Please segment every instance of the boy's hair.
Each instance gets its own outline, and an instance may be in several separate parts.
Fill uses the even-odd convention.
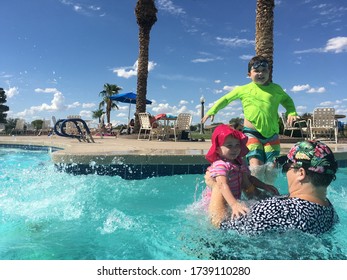
[[[255,56],[252,58],[251,59],[248,64],[248,73],[250,73],[253,65],[254,65],[255,62],[260,61],[258,62],[265,61],[268,63],[268,61],[264,56],[258,55],[259,56]]]

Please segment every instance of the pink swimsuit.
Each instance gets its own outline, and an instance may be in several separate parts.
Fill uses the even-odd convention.
[[[220,176],[226,176],[228,179],[228,184],[231,191],[233,195],[236,199],[241,199],[241,193],[242,173],[250,173],[248,166],[244,163],[240,165],[225,161],[221,160],[217,160],[211,164],[208,170],[213,178]],[[209,204],[212,191],[210,187],[206,187],[203,193],[203,200],[205,205]]]

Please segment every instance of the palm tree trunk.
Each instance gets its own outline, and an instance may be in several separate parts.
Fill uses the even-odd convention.
[[[145,112],[146,110],[147,83],[148,75],[149,48],[150,35],[150,31],[146,28],[140,27],[139,30],[139,55],[138,59],[137,82],[137,89],[136,112],[138,113]]]
[[[274,14],[274,0],[257,0],[256,17],[256,55],[261,55],[266,57],[269,62],[270,66],[270,72],[269,81],[272,81],[273,65],[273,53],[274,49],[273,38]]]
[[[134,130],[138,131],[140,126],[139,124],[138,113],[146,112],[147,81],[148,75],[149,46],[150,38],[150,32],[152,27],[157,20],[156,15],[157,11],[154,0],[138,0],[136,5],[135,12],[139,29],[139,55],[138,59],[137,82],[137,93],[136,108],[135,125]]]

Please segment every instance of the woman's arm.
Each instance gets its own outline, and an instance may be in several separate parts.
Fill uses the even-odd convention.
[[[256,188],[262,189],[268,192],[273,195],[279,195],[277,188],[271,185],[265,184],[265,183],[261,181],[257,178],[255,176],[249,175],[249,180],[251,184],[255,185]]]

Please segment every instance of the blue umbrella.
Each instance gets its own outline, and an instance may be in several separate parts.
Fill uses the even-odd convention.
[[[124,103],[136,104],[136,99],[137,95],[136,94],[132,92],[127,92],[129,93],[122,93],[111,96],[110,95],[110,99],[116,101]],[[152,101],[146,99],[146,104],[152,104]]]
[[[111,96],[110,97],[111,100],[124,103],[129,103],[128,124],[129,124],[130,118],[130,112],[131,104],[136,104],[136,99],[137,95],[133,92],[129,92],[127,93],[122,93]],[[152,104],[152,101],[146,99],[146,104]]]

